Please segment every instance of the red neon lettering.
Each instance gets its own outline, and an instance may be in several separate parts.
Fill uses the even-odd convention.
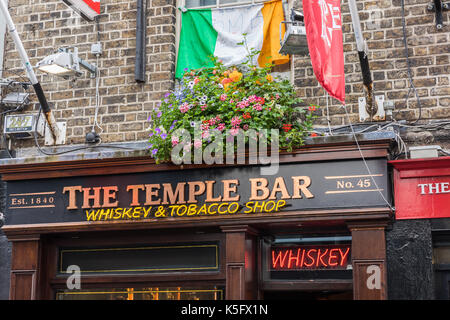
[[[303,250],[302,255],[302,257],[300,267],[303,267],[304,263],[304,259],[306,250]]]
[[[291,266],[291,261],[294,260],[296,261],[296,264],[294,265],[298,266],[299,255],[300,253],[300,249],[297,249],[297,256],[292,256],[292,250],[289,250],[288,268],[289,269],[291,269],[292,265]]]
[[[337,260],[336,262],[331,262],[332,259],[338,259],[338,257],[337,252],[335,256],[333,255],[333,251],[339,251],[339,249],[332,249],[331,248],[330,253],[328,261],[328,265],[331,266],[337,266],[338,264]]]
[[[310,254],[313,252],[317,252],[317,250],[315,249],[310,249],[309,251],[308,249],[307,257],[311,259],[312,262],[309,264],[308,265],[305,261],[305,265],[304,263],[305,266],[310,267],[314,265],[315,261],[315,260]]]
[[[347,246],[338,247],[333,245],[329,246],[324,245],[315,247],[311,246],[307,246],[303,247],[299,246],[272,248],[272,269],[298,270],[308,268],[318,268],[316,269],[345,267],[348,262],[351,248]]]
[[[329,249],[325,249],[324,253],[322,254],[320,254],[320,250],[319,248],[318,258],[316,264],[316,266],[319,266],[319,261],[323,266],[327,267],[328,265],[323,260],[323,259],[328,252]]]
[[[344,255],[342,251],[339,247],[339,250],[341,254],[341,259],[340,266],[344,266],[344,264],[347,260],[347,256],[350,250],[350,248],[348,247],[345,252],[345,253]]]
[[[279,251],[277,256],[275,259],[275,250],[272,250],[272,264],[273,268],[276,268],[278,262],[280,268],[284,268],[285,264],[285,261],[288,253],[287,249],[284,253],[284,257],[282,251]]]

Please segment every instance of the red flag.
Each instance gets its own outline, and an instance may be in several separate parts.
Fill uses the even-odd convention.
[[[343,42],[341,17],[340,0],[303,0],[303,10],[307,40],[313,69],[317,79],[324,89],[331,95],[343,103],[345,103],[345,84],[344,67]]]

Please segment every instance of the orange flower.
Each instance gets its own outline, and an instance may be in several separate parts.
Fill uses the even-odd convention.
[[[224,90],[228,90],[228,86],[231,84],[232,80],[229,78],[224,78],[221,82],[222,86],[223,84]]]
[[[267,81],[272,82],[273,80],[273,79],[272,75],[268,74],[267,75],[266,77]]]
[[[241,73],[236,70],[235,70],[229,74],[229,78],[234,82],[240,81],[242,77],[242,73]]]

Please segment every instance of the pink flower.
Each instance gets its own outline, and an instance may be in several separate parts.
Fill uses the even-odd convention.
[[[209,125],[211,126],[215,124],[216,120],[217,119],[213,118],[209,120]]]
[[[262,109],[262,108],[261,104],[257,103],[259,104],[255,104],[253,107],[253,109],[257,111],[261,111]]]
[[[207,107],[207,105],[202,105],[200,106],[202,111],[205,111]]]
[[[185,102],[186,103],[184,103],[181,105],[179,107],[180,112],[185,113],[190,109],[190,105],[189,104]]]
[[[210,133],[209,130],[206,130],[202,132],[202,138],[204,139],[208,139],[210,137]]]
[[[197,139],[195,140],[194,141],[194,148],[200,148],[202,145],[202,141]]]
[[[229,131],[232,136],[234,136],[238,134],[240,129],[238,128],[232,128],[234,129],[230,129]]]
[[[227,95],[225,94],[221,94],[220,96],[220,100],[223,101],[225,101],[227,99]]]
[[[257,102],[263,105],[264,103],[265,105],[265,99],[262,97],[256,97],[256,102]]]
[[[241,122],[241,119],[238,117],[236,116],[232,118],[231,121],[232,126],[234,127],[238,126]]]
[[[217,127],[217,128],[219,131],[223,131],[224,130],[226,126],[225,123],[220,123]]]
[[[197,77],[195,77],[194,80],[194,84],[196,84],[201,80]]]

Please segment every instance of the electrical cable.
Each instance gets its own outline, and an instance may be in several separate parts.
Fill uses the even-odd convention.
[[[34,134],[34,139],[36,146],[41,153],[52,156],[53,155],[59,155],[82,150],[98,148],[108,148],[123,149],[136,151],[140,149],[137,149],[126,147],[111,145],[100,145],[101,141],[100,139],[96,145],[79,147],[72,149],[59,152],[48,152],[42,149],[38,143],[37,134]],[[37,132],[37,126],[40,116],[42,109],[40,106],[39,111],[35,125],[35,132]]]
[[[421,119],[422,113],[422,108],[419,95],[413,83],[411,67],[411,63],[409,58],[408,49],[406,29],[405,16],[405,7],[404,0],[401,0],[402,24],[403,37],[403,41],[405,49],[405,54],[407,65],[407,70],[409,81],[410,86],[405,101],[405,106],[406,108],[407,104],[411,91],[414,91],[417,102],[417,105],[419,109],[419,114],[417,119],[412,123],[410,124],[415,124]]]
[[[99,58],[100,54],[98,52],[96,55],[96,83],[95,96],[96,94],[95,103],[95,109],[94,120],[92,128],[92,132],[95,132],[95,127],[99,128],[100,129],[100,133],[103,133],[103,128],[99,125],[98,120],[98,113],[100,106],[100,96],[99,91],[100,75],[99,62]],[[97,42],[100,43],[100,25],[98,16],[94,19],[96,20],[97,32]]]
[[[9,157],[12,159],[14,158],[11,153],[8,146],[6,135],[7,134],[3,133],[3,142],[4,140],[5,149],[7,152]]]
[[[344,109],[352,131],[353,136],[360,154],[364,164],[377,190],[385,202],[394,213],[395,209],[395,208],[391,206],[391,205],[387,200],[381,191],[376,182],[367,163],[363,154],[356,136],[356,134],[351,123],[351,120],[348,113],[345,105],[342,105]]]

